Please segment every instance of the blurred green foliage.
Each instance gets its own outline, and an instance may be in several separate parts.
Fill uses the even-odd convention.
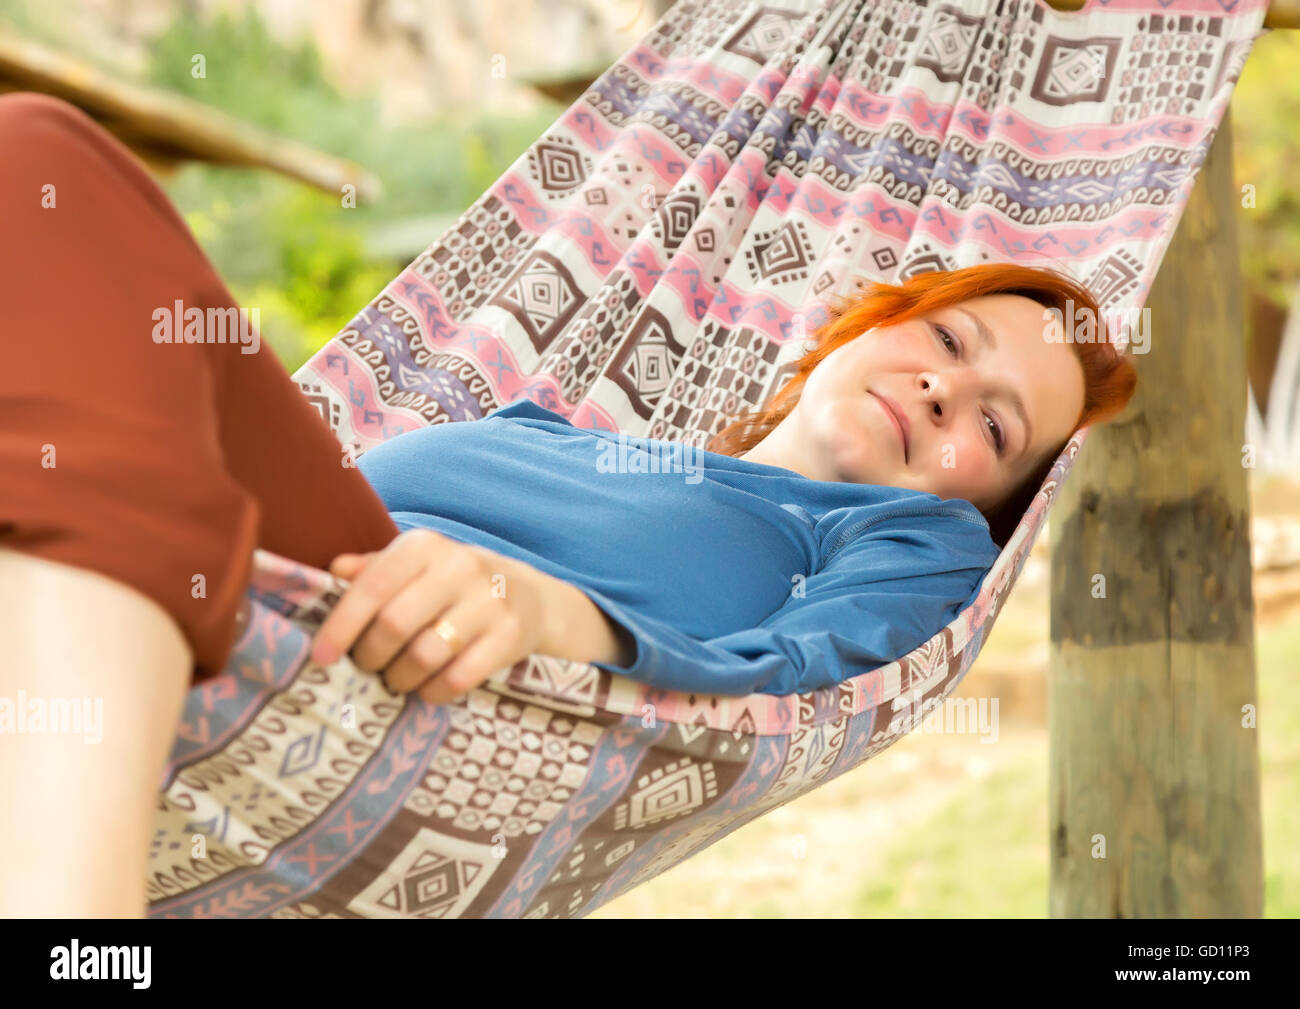
[[[379,175],[386,191],[377,206],[344,207],[343,199],[266,172],[245,172],[192,164],[166,186],[242,305],[259,308],[264,335],[291,370],[345,326],[410,260],[367,256],[365,236],[387,223],[443,212],[454,217],[464,211],[554,119],[560,109],[549,105],[525,119],[464,118],[450,110],[423,123],[383,127],[376,98],[343,96],[326,78],[318,51],[309,39],[287,47],[270,36],[254,9],[239,15],[220,12],[206,22],[180,17],[153,44],[146,81],[200,100],[251,123],[360,164]],[[206,77],[193,76],[193,55],[204,55]]]
[[[1300,280],[1300,181],[1296,168],[1300,161],[1300,143],[1295,126],[1300,120],[1300,78],[1294,70],[1300,63],[1300,30],[1272,30],[1256,41],[1231,99],[1235,175],[1243,205],[1237,215],[1242,273],[1248,286],[1283,309],[1291,304],[1294,287]],[[1254,208],[1245,206],[1247,185],[1253,187]]]
[[[189,163],[162,183],[241,306],[259,309],[262,334],[292,372],[351,320],[420,250],[395,258],[370,252],[372,236],[412,218],[456,217],[472,204],[563,110],[549,101],[529,116],[507,117],[478,115],[473,109],[435,109],[425,122],[384,125],[375,95],[345,96],[329,81],[317,47],[308,38],[287,46],[273,37],[253,7],[240,12],[219,11],[205,21],[183,12],[152,42],[144,72],[135,77],[77,29],[80,5],[62,0],[38,3],[0,0],[0,22],[114,74],[191,97],[247,123],[356,163],[379,176],[385,193],[373,206],[344,207],[342,195],[327,193],[271,172]],[[204,76],[193,76],[195,54],[204,56]],[[426,244],[440,236],[431,228]]]

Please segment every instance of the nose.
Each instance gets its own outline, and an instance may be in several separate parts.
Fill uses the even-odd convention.
[[[942,418],[944,413],[943,403],[946,399],[946,390],[941,387],[941,381],[936,373],[924,372],[918,376],[921,394],[928,409],[935,417]]]
[[[945,422],[954,414],[954,405],[953,401],[963,387],[961,376],[951,372],[937,372],[927,371],[919,374],[918,383],[921,394],[936,422]]]

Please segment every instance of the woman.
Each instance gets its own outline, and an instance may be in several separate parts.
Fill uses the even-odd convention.
[[[389,689],[444,703],[531,652],[596,663],[667,687],[783,693],[829,684],[901,655],[933,634],[966,603],[1072,431],[1120,411],[1135,387],[1132,365],[1108,344],[1054,343],[1042,307],[1099,310],[1084,288],[1051,273],[1007,265],[919,277],[843,304],[793,378],[762,412],[720,432],[696,482],[598,463],[612,435],[584,431],[524,400],[478,421],[409,432],[368,452],[357,470],[270,351],[240,343],[158,341],[154,321],[176,303],[210,312],[236,304],[168,200],[128,150],[74,107],[41,95],[0,96],[0,182],[9,227],[0,254],[6,368],[0,370],[0,462],[6,482],[0,524],[0,610],[9,662],[0,663],[0,696],[103,697],[103,743],[96,749],[48,735],[3,735],[4,761],[26,773],[0,775],[0,822],[8,825],[0,851],[0,913],[140,914],[150,814],[186,686],[218,675],[229,654],[255,545],[331,571],[351,584],[318,633],[312,658],[328,664],[349,650],[361,668],[382,673]],[[655,445],[635,438],[619,446],[637,460]]]
[[[525,399],[471,424],[440,424],[401,435],[365,453],[358,464],[400,529],[428,530],[490,551],[477,593],[463,593],[442,567],[443,540],[396,542],[388,552],[336,560],[335,573],[357,580],[318,634],[316,660],[330,663],[349,646],[362,669],[382,670],[390,686],[445,700],[522,657],[535,642],[492,633],[494,605],[486,582],[502,554],[581,590],[555,619],[574,619],[578,632],[550,634],[551,647],[663,689],[732,695],[802,692],[831,685],[904,655],[930,638],[967,606],[1072,432],[1119,409],[1134,389],[1132,364],[1109,343],[1064,343],[1050,307],[1073,319],[1098,310],[1085,291],[1058,274],[1006,264],[916,277],[900,287],[881,285],[840,305],[795,374],[766,409],[725,429],[684,477],[682,465],[654,467],[668,443],[576,428],[562,417]],[[481,660],[438,635],[442,620],[462,635],[484,634]],[[529,605],[545,629],[546,599]]]

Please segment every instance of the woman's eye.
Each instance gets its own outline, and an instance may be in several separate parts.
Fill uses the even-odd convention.
[[[985,419],[990,423],[997,451],[1000,455],[1005,447],[1005,437],[1000,426],[995,419],[986,415]]]
[[[958,356],[958,348],[950,333],[946,328],[937,325],[933,328],[940,334],[942,339],[945,341],[945,345],[949,347],[950,351],[954,357]]]

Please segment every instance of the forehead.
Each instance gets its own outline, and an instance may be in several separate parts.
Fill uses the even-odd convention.
[[[968,299],[954,307],[972,312],[986,323],[1000,343],[1004,337],[1015,342],[1036,342],[1050,344],[1056,342],[1049,337],[1056,334],[1058,340],[1062,328],[1055,316],[1046,306],[1028,297],[1008,294],[994,294]]]

